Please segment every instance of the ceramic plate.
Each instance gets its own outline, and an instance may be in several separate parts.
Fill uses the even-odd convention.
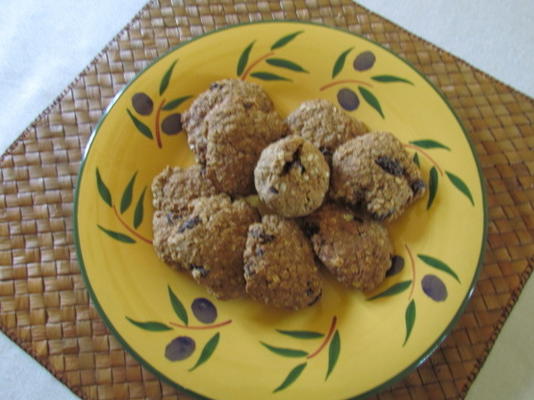
[[[441,342],[464,309],[480,268],[485,236],[485,198],[474,152],[457,118],[437,89],[419,72],[390,51],[362,37],[320,25],[287,22],[242,25],[207,34],[170,51],[137,76],[113,101],[93,134],[80,171],[75,203],[75,230],[80,265],[95,305],[115,337],[147,368],[169,382],[201,398],[233,399],[360,398],[386,387],[419,365]],[[151,243],[152,232],[151,179],[166,165],[188,166],[195,162],[179,123],[179,116],[210,83],[221,78],[237,78],[261,84],[284,117],[305,100],[325,97],[375,130],[391,131],[401,139],[421,169],[428,186],[428,194],[389,227],[400,262],[379,288],[368,294],[344,288],[324,274],[325,288],[321,302],[308,309],[296,312],[278,311],[246,299],[223,302],[216,300],[184,274],[171,270],[155,256]]]

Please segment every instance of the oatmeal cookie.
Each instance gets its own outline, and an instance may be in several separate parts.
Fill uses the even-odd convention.
[[[208,127],[208,133],[206,157],[206,166],[207,176],[219,190],[234,195],[247,195],[254,192],[254,179],[253,172],[262,151],[267,145],[285,135],[288,128],[276,111],[264,112],[254,107],[250,107],[250,103],[242,98],[231,98],[215,107],[210,113],[206,119]]]
[[[387,132],[372,132],[360,136],[345,143],[335,151],[332,163],[332,175],[330,195],[333,199],[339,200],[354,206],[360,206],[375,219],[389,221],[398,217],[408,205],[423,195],[425,191],[425,185],[422,179],[420,170],[410,157],[403,147],[401,142],[392,134]]]
[[[344,143],[368,131],[365,125],[361,122],[353,118],[345,113],[328,100],[322,99],[317,99],[304,102],[287,117],[287,123],[291,134],[298,135],[308,140],[320,150],[329,162],[335,150]]]
[[[329,166],[318,149],[308,141],[298,136],[290,136],[273,143],[265,148],[262,153],[254,172],[255,187],[261,200],[271,209],[280,215],[286,217],[294,217],[303,216],[311,213],[321,205],[328,189],[330,172]]]
[[[189,202],[194,198],[213,195],[219,192],[207,177],[201,166],[195,165],[187,168],[175,167],[171,167],[167,166],[163,171],[154,178],[152,184],[153,206],[155,210],[162,210],[170,212],[178,212],[186,207]]]
[[[260,111],[268,113],[275,109],[271,100],[262,88],[258,84],[237,79],[224,79],[211,84],[209,89],[199,95],[192,104],[188,111],[182,115],[182,125],[187,133],[189,145],[196,156],[199,163],[203,165],[206,161],[206,155],[208,140],[208,124],[206,118],[215,107],[229,97],[240,97],[244,99],[253,107]]]
[[[338,281],[349,287],[353,287],[366,291],[374,290],[384,279],[386,272],[390,266],[393,248],[386,228],[379,222],[363,218],[344,207],[333,204],[326,204],[313,214],[305,218],[303,225],[305,234],[309,236],[316,255]]]
[[[314,259],[313,251],[308,241],[295,222],[275,215],[268,215],[263,217],[262,222],[253,224],[249,228],[244,255],[246,287],[247,294],[252,298],[266,304],[281,308],[298,309],[315,304],[322,294],[322,283]]]
[[[249,225],[259,220],[257,212],[243,200],[232,201],[225,193],[213,196],[197,198],[191,202],[190,211],[172,231],[168,240],[169,255],[171,260],[189,270],[196,281],[207,288],[213,295],[220,299],[230,299],[242,296],[245,291],[245,282],[243,274],[243,255]]]

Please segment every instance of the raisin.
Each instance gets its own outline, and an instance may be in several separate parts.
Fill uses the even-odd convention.
[[[250,231],[250,235],[254,238],[259,239],[259,243],[264,244],[271,242],[275,239],[275,235],[266,234],[263,230],[259,229],[254,229]]]
[[[173,214],[169,213],[166,214],[167,221],[169,225],[173,225],[174,223],[174,218]]]
[[[322,290],[309,304],[308,302],[308,306],[311,306],[318,302],[319,300],[322,296]],[[312,293],[310,295],[314,293],[312,291]],[[308,290],[310,290],[309,288]]]
[[[254,267],[253,269],[252,263],[249,262],[244,265],[244,271],[245,277],[249,277],[254,275],[256,273]]]
[[[303,224],[303,231],[305,235],[309,238],[310,238],[314,235],[319,233],[320,230],[319,225],[309,221],[305,221]]]
[[[394,176],[402,176],[404,173],[404,169],[399,163],[399,162],[386,156],[381,156],[375,160],[375,163],[381,167],[384,171]]]
[[[387,212],[382,214],[377,213],[373,213],[371,214],[372,218],[378,221],[383,221],[390,217],[390,216],[394,214],[394,212],[395,211],[391,210]]]
[[[193,272],[197,272],[202,278],[207,276],[209,272],[208,270],[207,270],[202,266],[194,264],[190,264],[189,269]]]
[[[302,163],[300,158],[302,146],[301,144],[295,151],[292,156],[292,159],[284,164],[281,175],[283,176],[284,175],[288,174],[290,170],[294,167],[300,167],[301,171],[301,173],[305,173],[305,169]]]
[[[212,83],[209,88],[210,90],[214,90],[219,88],[220,86],[221,88],[221,85],[217,83]]]
[[[362,218],[355,215],[353,215],[353,220],[357,221],[359,223],[363,224],[364,222],[364,220]]]
[[[269,193],[270,192],[274,194],[278,194],[279,192],[275,187],[271,186],[269,189]]]
[[[418,194],[423,190],[424,190],[426,186],[424,182],[421,180],[419,179],[413,182],[412,182],[410,186],[414,194]]]
[[[264,250],[261,248],[257,248],[255,252],[255,255],[258,257],[260,257],[264,255]]]
[[[327,148],[323,146],[321,146],[320,148],[319,146],[319,151],[322,153],[325,158],[331,158],[333,154],[332,151]]]
[[[179,233],[183,233],[186,230],[191,229],[195,226],[199,224],[201,221],[200,217],[196,216],[186,221],[179,227],[177,232]]]

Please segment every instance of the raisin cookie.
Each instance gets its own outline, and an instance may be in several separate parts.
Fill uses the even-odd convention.
[[[243,272],[243,255],[249,225],[259,220],[257,212],[243,200],[232,201],[225,193],[209,197],[201,197],[192,201],[190,207],[190,211],[172,231],[168,240],[169,256],[172,261],[190,270],[193,278],[215,296],[220,299],[230,299],[242,296],[245,291],[245,282]]]
[[[247,99],[235,97],[226,100],[214,108],[206,118],[208,129],[206,160],[206,166],[207,176],[219,190],[234,195],[247,195],[254,192],[254,181],[253,172],[262,151],[267,145],[285,135],[287,131],[287,127],[282,119],[276,111],[266,112],[251,106]]]
[[[168,244],[168,240],[172,233],[183,221],[185,208],[182,208],[179,213],[161,210],[155,210],[153,217],[153,238],[152,242],[156,255],[166,263],[172,266],[176,269],[181,269],[184,267],[172,258],[170,249]]]
[[[332,163],[332,175],[330,195],[333,199],[339,200],[354,206],[361,206],[373,219],[390,221],[398,217],[408,205],[423,195],[425,191],[425,185],[422,179],[420,170],[410,157],[403,147],[402,143],[392,134],[387,132],[372,132],[360,136],[345,143],[335,151]]]
[[[342,111],[329,101],[324,99],[316,99],[303,102],[300,106],[289,115],[286,120],[291,134],[298,135],[308,140],[320,150],[328,161],[330,161],[333,153],[342,144],[368,131],[365,125],[361,122],[352,118]]]
[[[162,210],[170,212],[178,212],[186,207],[189,202],[193,199],[199,197],[215,195],[219,192],[207,177],[202,167],[197,164],[188,168],[172,167],[167,166],[163,171],[154,178],[152,184],[153,206],[155,210]]]
[[[260,111],[268,113],[275,109],[271,100],[259,84],[253,83],[237,79],[224,79],[211,84],[208,90],[200,94],[192,104],[188,111],[182,115],[182,125],[187,133],[189,145],[196,156],[199,163],[205,164],[208,139],[208,124],[206,118],[215,107],[229,97],[240,97],[244,99],[253,107]]]
[[[251,298],[274,307],[292,309],[296,310],[316,303],[322,294],[322,284],[314,258],[313,251],[308,241],[295,222],[275,215],[268,215],[263,217],[262,222],[253,224],[249,227],[245,251],[243,256],[245,265],[246,292]]]
[[[355,214],[345,207],[333,204],[326,204],[316,212],[306,218],[303,224],[305,234],[310,237],[316,255],[337,280],[346,286],[353,287],[366,291],[374,290],[384,279],[386,272],[390,267],[393,248],[386,228],[379,222],[362,218]]]
[[[301,137],[293,135],[273,143],[264,149],[254,171],[254,180],[256,189],[260,198],[267,206],[278,214],[285,217],[295,217],[307,215],[317,209],[322,203],[329,186],[330,169],[321,152],[311,143]]]

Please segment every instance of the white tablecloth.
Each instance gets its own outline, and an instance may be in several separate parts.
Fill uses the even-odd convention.
[[[32,0],[3,0],[0,18],[0,152],[4,150],[19,134],[91,60],[143,5],[146,0],[58,0],[51,2]],[[407,0],[400,2],[388,0],[360,0],[362,4],[529,95],[534,97],[534,0],[503,1],[499,0]],[[483,368],[468,394],[468,400],[512,399],[534,399],[534,320],[531,316],[534,309],[534,280],[527,285]],[[35,361],[0,333],[0,399],[77,399],[74,395]]]

